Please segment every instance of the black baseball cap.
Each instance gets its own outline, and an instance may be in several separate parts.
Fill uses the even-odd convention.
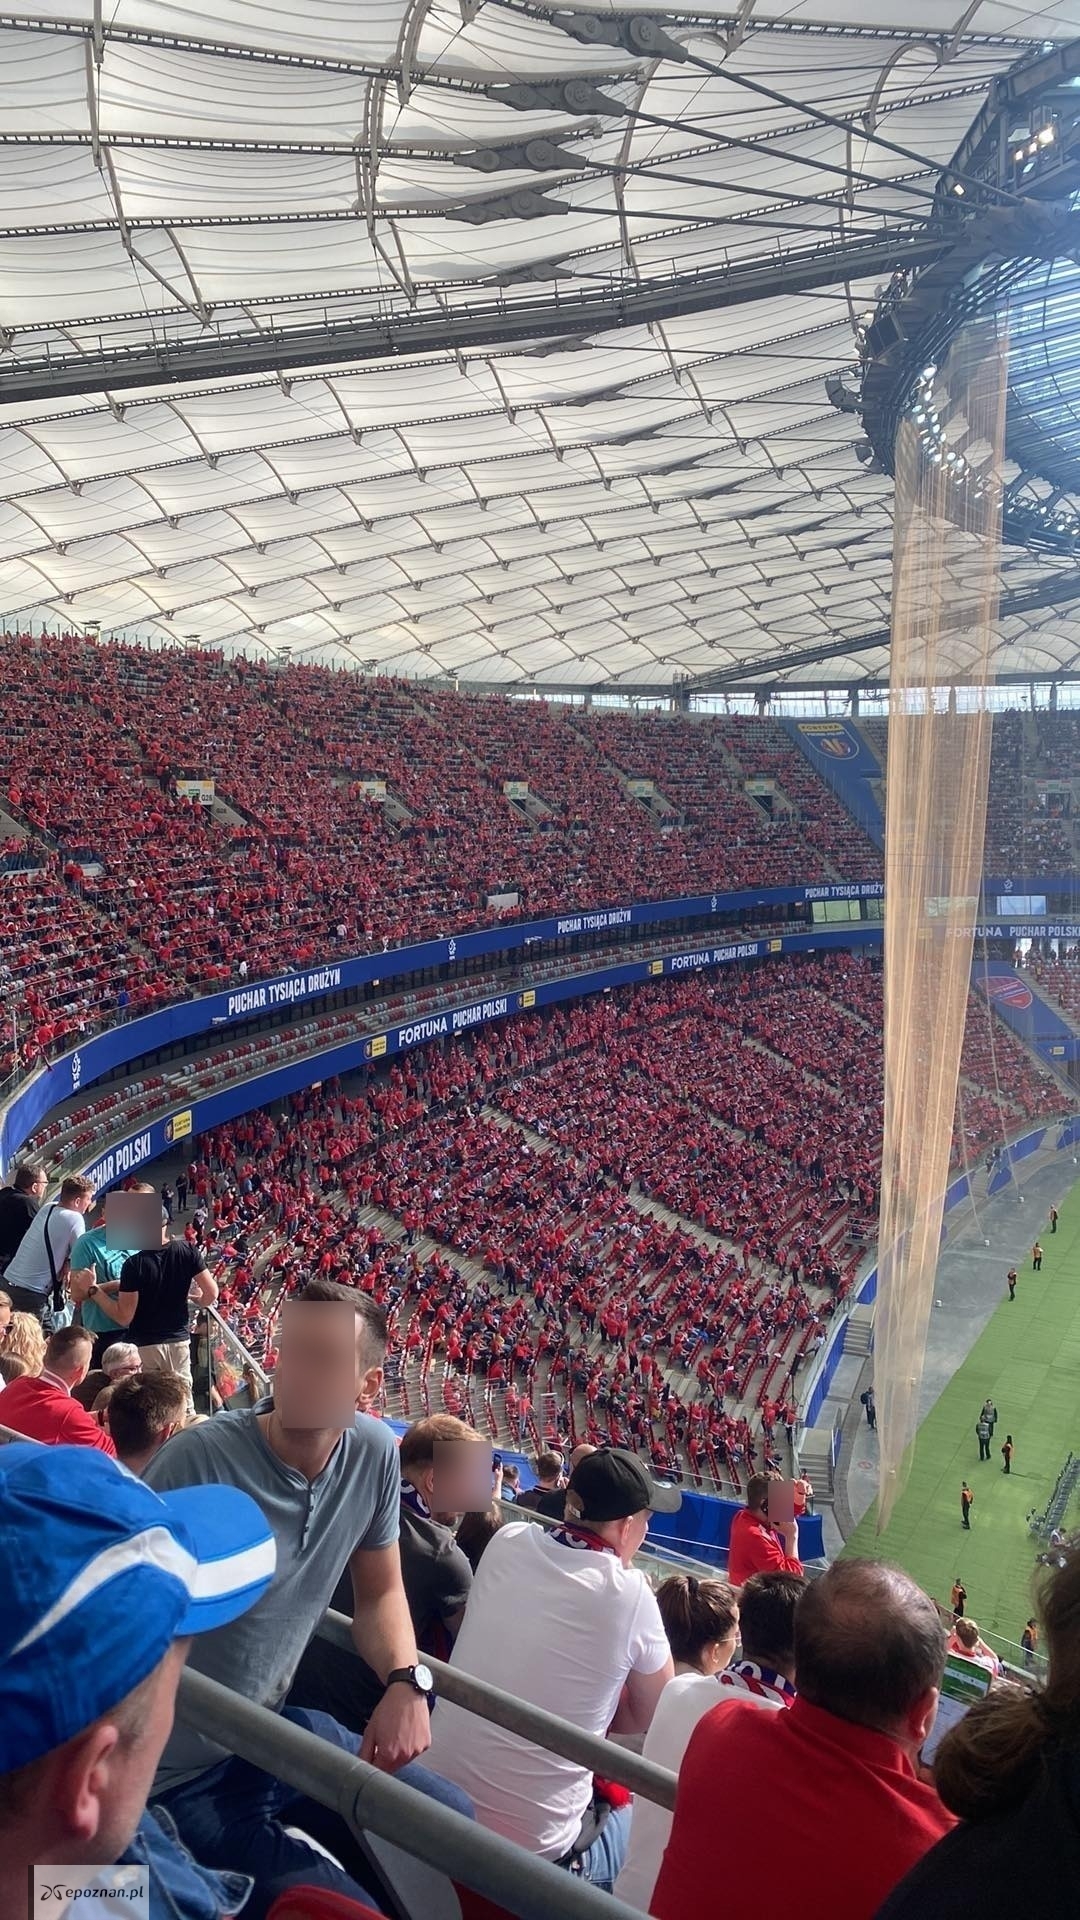
[[[674,1513],[680,1509],[682,1496],[678,1488],[657,1482],[642,1461],[630,1450],[618,1448],[601,1448],[581,1459],[572,1472],[566,1489],[568,1518],[578,1518],[584,1521],[606,1522],[622,1519],[645,1510],[661,1513]]]

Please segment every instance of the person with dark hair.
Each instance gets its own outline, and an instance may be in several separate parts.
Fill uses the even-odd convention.
[[[72,1288],[72,1297],[90,1302],[140,1349],[143,1370],[175,1373],[187,1388],[189,1411],[194,1411],[189,1323],[191,1304],[213,1305],[219,1291],[201,1253],[169,1238],[168,1225],[162,1220],[160,1247],[133,1253],[121,1266],[118,1291],[114,1299],[89,1269]]]
[[[14,1354],[0,1351],[0,1388],[9,1384],[14,1380],[26,1376],[30,1370],[26,1361]]]
[[[564,1460],[562,1454],[552,1448],[540,1453],[534,1460],[533,1465],[537,1478],[536,1486],[518,1494],[516,1504],[528,1510],[541,1511],[541,1503],[546,1495],[561,1495],[566,1485]]]
[[[1040,1607],[1047,1642],[1048,1666],[1045,1687],[996,1685],[946,1734],[935,1756],[934,1773],[941,1800],[961,1821],[905,1878],[880,1910],[878,1920],[987,1920],[1014,1920],[1017,1912],[1028,1912],[1043,1920],[1075,1920],[1080,1873],[1080,1537],[1065,1547],[1060,1565],[1041,1576]]]
[[[5,1282],[16,1310],[31,1312],[44,1322],[47,1312],[57,1313],[63,1308],[63,1291],[71,1248],[85,1229],[85,1215],[93,1202],[93,1184],[79,1174],[64,1178],[57,1201],[37,1206],[5,1268]]]
[[[676,1574],[667,1578],[657,1589],[657,1601],[675,1664],[675,1676],[714,1676],[727,1666],[734,1652],[739,1628],[739,1605],[734,1590],[726,1581]],[[673,1682],[665,1691],[665,1697],[671,1693]]]
[[[105,1350],[116,1342],[121,1331],[116,1318],[103,1309],[102,1300],[106,1295],[114,1304],[119,1291],[122,1270],[127,1260],[135,1256],[137,1248],[124,1249],[110,1246],[105,1221],[105,1200],[93,1209],[100,1216],[96,1225],[87,1227],[71,1249],[69,1268],[71,1297],[79,1303],[81,1324],[95,1336],[93,1364],[95,1370],[102,1369]],[[154,1194],[155,1190],[150,1183],[132,1183],[128,1191]]]
[[[944,1635],[933,1603],[905,1574],[874,1561],[839,1560],[801,1596],[795,1617],[796,1698],[787,1711],[767,1713],[738,1700],[718,1706],[697,1725],[681,1768],[674,1822],[650,1910],[660,1920],[759,1920],[767,1905],[765,1885],[788,1889],[798,1884],[799,1920],[869,1920],[898,1879],[953,1825],[952,1817],[916,1771],[919,1752],[934,1720],[945,1655]],[[716,1838],[719,1825],[737,1838],[718,1873]],[[822,1839],[834,1821],[843,1821],[842,1839],[826,1847]],[[812,1857],[818,1865],[809,1877],[803,1868]]]
[[[789,1707],[795,1697],[795,1622],[799,1606],[808,1584],[805,1577],[784,1573],[754,1575],[739,1592],[741,1657],[717,1675],[722,1697],[742,1699],[773,1708]]]
[[[94,1337],[76,1325],[56,1330],[47,1341],[43,1368],[39,1376],[27,1374],[5,1387],[3,1401],[3,1424],[26,1437],[47,1444],[91,1446],[110,1455],[116,1454],[113,1442],[94,1417],[72,1397],[72,1389],[87,1377]]]
[[[735,1514],[731,1527],[728,1554],[728,1577],[733,1587],[740,1588],[754,1573],[780,1571],[801,1576],[803,1569],[798,1557],[798,1521],[771,1522],[769,1516],[769,1488],[772,1483],[767,1475],[752,1475],[747,1482],[745,1507]]]
[[[402,1581],[399,1549],[400,1479],[395,1435],[381,1422],[353,1412],[355,1401],[375,1398],[381,1385],[386,1335],[386,1315],[357,1288],[319,1281],[300,1293],[299,1306],[350,1305],[351,1315],[300,1310],[292,1301],[282,1321],[272,1398],[184,1429],[156,1454],[145,1473],[157,1492],[213,1482],[240,1488],[258,1500],[277,1538],[277,1568],[268,1592],[252,1614],[200,1639],[189,1663],[264,1707],[282,1707],[305,1646],[330,1603],[343,1568],[348,1566],[353,1592],[352,1641],[386,1688],[361,1740],[328,1713],[284,1707],[288,1719],[468,1813],[469,1802],[423,1768],[404,1770],[429,1746],[431,1674],[420,1662]],[[262,1920],[278,1890],[301,1879],[358,1898],[371,1871],[346,1822],[331,1812],[289,1818],[297,1796],[284,1783],[231,1755],[191,1726],[177,1727],[165,1748],[153,1790],[193,1853],[205,1863],[250,1871],[257,1883],[244,1920]],[[296,1824],[318,1847],[289,1831]]]
[[[184,1426],[187,1409],[187,1398],[183,1383],[177,1376],[163,1373],[136,1374],[116,1379],[107,1404],[105,1426],[115,1446],[117,1458],[128,1471],[140,1477],[162,1446]]]
[[[732,1658],[739,1630],[739,1602],[733,1588],[723,1580],[677,1574],[667,1578],[657,1590],[657,1602],[674,1660],[675,1676],[664,1688],[642,1749],[644,1757],[677,1773],[691,1735],[698,1722],[719,1703],[716,1680]],[[614,1888],[618,1898],[646,1913],[671,1829],[671,1812],[639,1796],[635,1801],[627,1858]]]
[[[448,1659],[472,1585],[472,1569],[454,1531],[459,1515],[435,1511],[435,1451],[437,1444],[480,1443],[483,1437],[457,1417],[443,1412],[416,1422],[403,1434],[398,1451],[400,1474],[400,1524],[399,1545],[403,1583],[419,1652],[442,1660]],[[367,1663],[315,1633],[303,1655],[289,1695],[290,1705],[330,1712],[353,1732],[362,1733],[384,1693],[383,1683]],[[351,1577],[347,1567],[330,1601],[333,1609],[350,1617],[354,1608]]]
[[[562,1520],[565,1506],[565,1474],[560,1470],[556,1485],[549,1491],[542,1492],[533,1504],[533,1510],[549,1518]],[[569,1457],[569,1467],[571,1474],[581,1460],[599,1450],[595,1445],[583,1443],[574,1447]],[[551,1458],[562,1458],[553,1451]]]
[[[498,1505],[494,1504],[486,1510],[467,1513],[463,1516],[456,1530],[457,1545],[468,1561],[473,1574],[477,1572],[481,1559],[491,1542],[504,1524],[504,1518]]]
[[[1014,1453],[1014,1444],[1011,1434],[1007,1434],[1005,1441],[1000,1449],[1003,1459],[1003,1472],[1006,1476],[1011,1474],[1011,1463]]]
[[[506,1462],[502,1469],[502,1499],[509,1504],[517,1504],[520,1490],[520,1468],[512,1462]]]
[[[965,1530],[970,1530],[970,1515],[974,1500],[974,1495],[966,1480],[962,1481],[961,1498],[962,1526]],[[988,1449],[985,1457],[989,1458]]]
[[[33,1160],[22,1161],[15,1169],[10,1184],[0,1189],[0,1276],[3,1276],[40,1208],[47,1189],[47,1172],[42,1162]]]

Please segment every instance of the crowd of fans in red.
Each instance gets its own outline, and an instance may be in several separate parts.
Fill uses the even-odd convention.
[[[0,847],[0,968],[23,988],[14,1010],[23,1063],[99,1025],[239,977],[259,977],[335,953],[376,950],[427,934],[574,907],[749,886],[877,877],[880,857],[775,720],[749,717],[688,717],[482,698],[310,668],[272,669],[240,659],[119,647],[68,634],[51,639],[0,638],[5,727],[0,744],[0,803],[20,830]],[[1009,713],[995,719],[988,842],[989,863],[1029,874],[1072,865],[1071,827],[1038,814],[1035,780],[1025,781],[1025,719]],[[1039,715],[1036,761],[1074,750],[1076,716]],[[208,811],[176,795],[176,776],[213,778],[221,804]],[[0,1040],[0,1079],[12,1070],[15,1041],[9,1032]],[[776,791],[758,801],[744,790],[747,779],[771,780]],[[652,780],[654,795],[632,798],[627,780]],[[373,802],[364,782],[386,782],[388,803]],[[883,754],[884,722],[865,723]],[[512,800],[503,789],[524,781],[529,794]]]
[[[406,1417],[436,1407],[459,1413],[511,1443],[612,1440],[647,1452],[666,1469],[737,1486],[756,1458],[775,1458],[779,1428],[793,1419],[799,1369],[852,1285],[875,1222],[881,1122],[880,969],[842,954],[637,987],[428,1047],[344,1090],[335,1084],[295,1096],[283,1114],[255,1113],[206,1138],[191,1177],[228,1273],[218,1302],[246,1347],[265,1354],[280,1301],[314,1276],[362,1280],[390,1312],[395,1335],[390,1405]],[[982,1102],[965,1136],[972,1157],[1019,1119],[1057,1111],[1061,1093],[996,1026],[991,1060],[988,1009],[973,997],[963,1069],[968,1077],[992,1065],[1004,1088],[1000,1106],[993,1080],[963,1087],[964,1102]]]
[[[103,646],[71,634],[48,640],[0,638],[5,725],[0,742],[0,802],[17,828],[0,851],[0,961],[24,991],[15,1008],[20,1059],[33,1060],[101,1024],[240,977],[257,978],[339,952],[369,951],[456,928],[553,911],[740,887],[877,874],[877,855],[771,721],[733,722],[716,722],[615,714],[598,721],[579,709],[473,697],[294,666],[281,671],[217,655]],[[786,803],[771,821],[742,784],[767,759],[785,785]],[[644,768],[667,790],[670,805],[659,810],[628,795],[624,778]],[[213,778],[221,805],[207,810],[176,794],[176,777]],[[12,1070],[14,1041],[0,1039],[0,1079]],[[363,782],[386,782],[388,804],[373,802]],[[529,796],[514,801],[502,789],[525,781]]]
[[[1046,798],[1046,779],[1067,781],[1080,772],[1080,716],[1070,712],[1039,713],[1029,716],[1011,710],[993,717],[984,861],[984,870],[999,877],[1030,877],[1073,872],[1077,861],[1068,810],[1058,813]],[[888,723],[884,718],[869,718],[860,722],[883,766],[887,771]]]

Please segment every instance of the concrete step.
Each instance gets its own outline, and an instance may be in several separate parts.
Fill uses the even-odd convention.
[[[846,1324],[844,1338],[844,1354],[867,1357],[873,1352],[874,1342],[874,1309],[870,1307],[855,1307]]]

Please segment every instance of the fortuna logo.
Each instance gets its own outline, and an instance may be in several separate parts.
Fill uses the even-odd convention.
[[[71,1061],[72,1092],[79,1090],[81,1081],[81,1056],[77,1050],[73,1055]]]
[[[1017,1010],[1025,1010],[1032,1005],[1033,996],[1029,988],[1017,976],[993,976],[985,981],[985,990],[988,999],[999,1001]]]

